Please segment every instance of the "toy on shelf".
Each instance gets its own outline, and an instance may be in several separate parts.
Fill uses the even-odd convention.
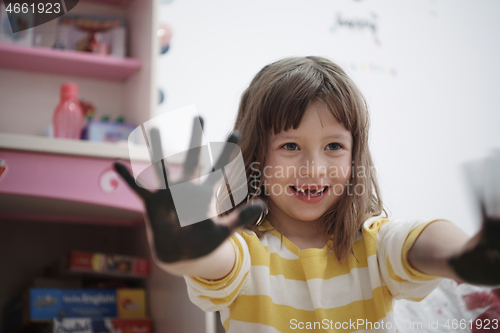
[[[88,273],[111,276],[130,277],[143,278],[149,276],[150,272],[150,260],[146,258],[141,258],[133,256],[120,255],[75,251],[71,251],[69,255],[64,257],[60,262],[59,269],[61,272],[74,273]]]
[[[126,47],[125,43],[126,39],[125,19],[120,17],[107,17],[75,15],[65,15],[60,19],[58,28],[59,30],[57,44],[61,47],[68,49],[95,53],[103,55],[111,55],[117,57],[126,57]]]

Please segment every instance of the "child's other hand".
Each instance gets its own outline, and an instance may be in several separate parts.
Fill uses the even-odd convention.
[[[488,285],[496,285],[500,284],[500,219],[496,218],[486,218],[485,216],[481,231],[470,239],[460,254],[450,259],[449,264],[455,272],[463,281],[471,284]]]
[[[165,180],[166,189],[161,189],[155,192],[151,192],[137,185],[134,178],[123,164],[115,163],[114,168],[143,201],[145,205],[149,221],[146,221],[146,228],[153,258],[165,263],[170,263],[202,257],[212,252],[233,233],[235,229],[244,225],[254,223],[259,217],[265,208],[262,204],[247,205],[223,218],[207,219],[197,223],[181,227],[175,208],[173,198],[166,179]],[[205,193],[206,202],[201,203],[208,211],[212,196],[213,188],[217,178],[209,176],[203,184],[194,184],[190,182],[185,182],[186,186],[193,187],[185,190],[188,193]],[[191,179],[199,163],[200,149],[191,149],[186,158],[180,183],[187,179]],[[217,170],[228,163],[235,147],[239,140],[239,133],[233,133],[228,140],[213,170]],[[158,147],[152,147],[152,151],[161,151],[160,139],[158,130],[151,130],[151,143]],[[201,143],[201,133],[196,133],[193,126],[193,134],[191,140],[191,147],[198,147]],[[166,177],[166,170],[161,161],[154,164],[160,177]],[[203,206],[196,209],[205,209]]]

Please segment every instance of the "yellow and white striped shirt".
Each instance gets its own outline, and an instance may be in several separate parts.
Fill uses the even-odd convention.
[[[358,234],[353,245],[354,254],[341,266],[333,253],[329,253],[333,240],[322,249],[312,248],[301,250],[283,235],[283,247],[280,232],[272,230],[259,239],[253,231],[243,230],[233,235],[230,239],[236,251],[236,262],[231,272],[221,280],[209,280],[197,277],[184,276],[190,300],[204,311],[220,311],[223,325],[227,333],[264,332],[268,333],[305,331],[314,332],[396,332],[393,314],[393,299],[407,299],[419,301],[426,297],[441,282],[442,278],[426,275],[412,268],[407,261],[407,253],[420,233],[431,221],[418,220],[408,221],[378,217],[367,219]],[[261,230],[272,229],[271,225],[267,220],[260,226]]]

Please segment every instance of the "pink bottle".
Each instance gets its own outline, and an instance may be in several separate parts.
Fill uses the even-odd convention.
[[[57,138],[80,139],[80,137],[84,115],[81,107],[78,101],[78,87],[75,83],[67,82],[61,86],[61,100],[54,112],[53,117],[53,121],[54,137]]]

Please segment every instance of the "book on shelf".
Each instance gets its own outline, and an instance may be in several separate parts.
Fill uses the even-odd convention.
[[[72,251],[68,255],[63,257],[52,269],[53,270],[50,274],[56,275],[75,274],[82,273],[105,277],[144,278],[149,277],[151,263],[149,259],[140,257],[114,254],[107,254],[94,252]]]
[[[4,332],[8,332],[20,327],[39,322],[51,323],[56,319],[60,320],[72,318],[89,318],[101,320],[105,318],[132,319],[146,319],[146,301],[145,290],[140,288],[126,289],[71,289],[49,288],[29,288],[5,304],[4,309]]]

